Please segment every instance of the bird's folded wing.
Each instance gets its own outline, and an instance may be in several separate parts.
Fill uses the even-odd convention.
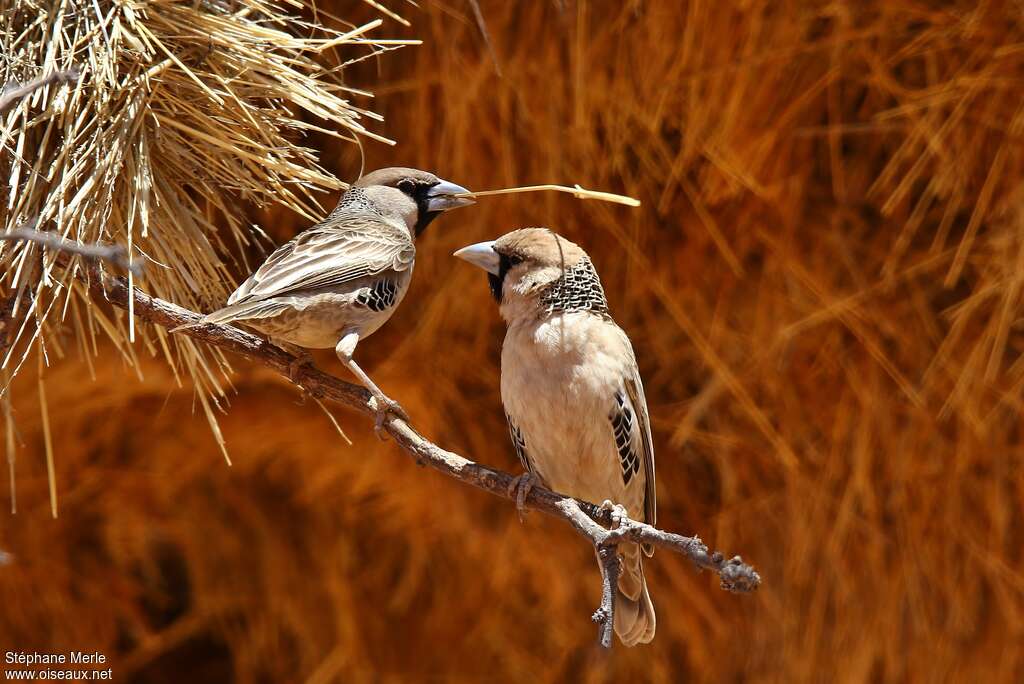
[[[228,304],[278,297],[304,290],[339,287],[348,282],[389,271],[402,272],[412,267],[416,248],[407,233],[378,219],[363,217],[345,217],[341,216],[309,229],[277,249],[256,272],[237,289],[228,300]]]
[[[645,477],[645,502],[644,506],[645,522],[651,525],[656,524],[656,497],[654,452],[647,406],[639,371],[634,363],[632,376],[626,378],[624,383],[628,400],[632,406],[636,419],[632,440],[634,444],[639,443],[643,459],[643,470]]]
[[[525,440],[521,431],[508,414],[506,412],[506,417],[511,439],[517,455],[522,465],[526,472],[530,473],[534,472],[530,462],[526,447]]]

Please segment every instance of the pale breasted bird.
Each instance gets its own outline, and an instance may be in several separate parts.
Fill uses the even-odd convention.
[[[200,323],[240,323],[266,335],[273,343],[295,353],[308,363],[308,349],[330,348],[371,393],[376,405],[378,431],[388,411],[407,419],[399,404],[385,395],[352,358],[358,342],[372,334],[390,318],[406,294],[413,273],[416,237],[440,214],[451,209],[472,204],[474,200],[455,196],[468,190],[425,171],[407,168],[384,168],[360,177],[341,197],[339,203],[325,220],[302,232],[276,250],[228,299],[226,306],[203,317]]]
[[[654,524],[656,503],[653,447],[644,392],[632,346],[625,333],[612,319],[599,277],[588,255],[577,245],[542,227],[513,231],[492,242],[474,244],[457,251],[455,255],[487,271],[491,289],[507,326],[501,357],[501,394],[513,445],[528,474],[518,481],[520,507],[526,490],[536,481],[555,491],[593,502],[615,503],[624,507],[631,518]],[[651,642],[655,632],[655,614],[643,574],[641,551],[650,557],[654,549],[623,542],[619,547],[621,570],[615,600],[614,629],[624,645]]]

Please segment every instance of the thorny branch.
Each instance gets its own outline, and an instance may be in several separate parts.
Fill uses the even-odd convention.
[[[593,618],[598,623],[601,645],[611,647],[615,588],[620,568],[615,546],[624,541],[648,544],[680,553],[691,560],[698,568],[710,570],[718,575],[723,589],[739,593],[754,591],[760,584],[760,575],[738,556],[727,559],[723,554],[711,551],[698,537],[688,537],[658,529],[648,524],[618,516],[611,510],[536,486],[531,488],[525,500],[525,506],[563,519],[592,543],[598,554],[602,577],[602,601]],[[256,336],[233,327],[214,324],[197,325],[201,315],[128,286],[124,278],[104,276],[97,267],[89,270],[89,288],[92,295],[122,309],[128,309],[131,297],[134,313],[141,319],[168,329],[191,325],[180,333],[256,361],[289,378],[295,356]],[[415,458],[418,464],[427,465],[455,479],[506,499],[515,500],[516,493],[509,491],[514,477],[500,470],[472,461],[438,446],[425,438],[400,418],[390,415],[383,428],[403,450]],[[368,390],[303,364],[292,374],[297,385],[315,397],[329,399],[374,419],[375,415]],[[73,253],[82,254],[84,245],[76,245]]]
[[[56,71],[28,82],[23,85],[19,85],[15,82],[8,82],[0,92],[0,113],[4,112],[13,104],[35,91],[52,83],[69,83],[77,81],[81,75],[77,68]]]

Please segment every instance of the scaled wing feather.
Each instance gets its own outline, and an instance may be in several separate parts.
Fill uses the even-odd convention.
[[[340,216],[305,231],[277,249],[256,272],[237,289],[228,300],[228,304],[272,298],[309,290],[340,287],[349,282],[391,271],[400,272],[411,268],[415,255],[415,246],[407,233],[379,219],[362,216]]]

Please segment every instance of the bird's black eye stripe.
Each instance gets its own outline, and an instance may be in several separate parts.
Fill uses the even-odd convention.
[[[502,300],[503,287],[508,271],[515,266],[523,262],[524,258],[518,255],[511,255],[499,252],[499,266],[497,275],[492,274],[488,274],[489,282],[492,294],[495,300],[500,304]]]
[[[509,270],[523,261],[521,257],[513,255],[499,254],[499,272],[498,277],[503,283]]]
[[[410,196],[414,194],[416,188],[416,184],[412,180],[408,179],[403,179],[398,182],[397,188],[404,193]]]

